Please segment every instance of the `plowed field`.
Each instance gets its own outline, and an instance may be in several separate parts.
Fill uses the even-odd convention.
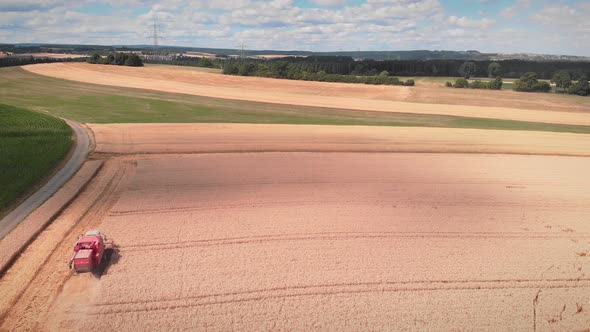
[[[183,127],[100,126],[94,126],[98,155],[108,159],[97,177],[53,225],[30,247],[0,281],[1,330],[75,330],[89,325],[99,331],[122,330],[450,330],[582,330],[590,326],[590,176],[590,159],[579,157],[487,154],[365,153],[370,149],[335,153],[297,152],[275,132],[269,136],[262,127],[240,127],[250,147],[231,150],[234,140],[210,139],[207,154],[195,146],[199,140]],[[71,274],[65,264],[77,234],[88,228],[98,228],[119,243],[119,251],[101,278]],[[319,134],[311,127],[300,126],[299,142],[333,144],[335,135],[347,143],[379,141],[384,136],[371,136],[364,132]],[[29,259],[39,260],[40,255],[48,256],[41,267],[26,265]],[[192,132],[207,133],[204,125],[193,125]],[[291,129],[283,129],[284,137],[295,140]],[[276,152],[254,152],[259,145]],[[64,234],[67,224],[74,224],[72,231]],[[52,250],[41,250],[52,241]]]

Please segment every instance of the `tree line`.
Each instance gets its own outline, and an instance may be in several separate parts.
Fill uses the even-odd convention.
[[[546,80],[550,79],[556,86],[558,92],[581,95],[590,95],[590,90],[587,79],[590,75],[590,62],[553,61],[540,62],[517,60],[493,61],[437,60],[415,61],[377,61],[371,60],[357,61],[345,56],[313,56],[308,58],[294,57],[273,60],[251,59],[235,59],[219,58],[213,59],[185,57],[179,57],[172,60],[145,60],[151,62],[212,68],[221,67],[225,74],[248,76],[256,76],[316,81],[395,85],[414,85],[414,80],[400,81],[395,75],[421,76],[426,73],[430,76],[462,76],[455,83],[447,82],[448,87],[499,90],[503,87],[503,78],[518,78],[513,85],[514,91],[533,92],[551,92],[551,86]],[[469,82],[471,77],[490,77],[489,81],[477,80]],[[529,68],[542,68],[541,74],[531,71],[520,73]],[[378,70],[383,68],[394,68],[394,71]],[[419,75],[408,75],[412,72]],[[561,68],[555,71],[550,71],[556,68]]]
[[[454,84],[447,82],[445,86],[459,88],[492,89],[500,90],[503,84],[502,80],[500,76],[503,69],[501,64],[496,62],[489,64],[487,72],[489,77],[495,77],[495,79],[489,82],[484,82],[480,80],[476,80],[471,83],[466,80],[476,73],[476,65],[472,62],[464,62],[460,67],[458,71],[463,77],[456,80]],[[555,84],[557,92],[580,95],[585,96],[590,95],[590,86],[586,75],[582,74],[578,75],[573,75],[569,70],[559,70],[553,74],[550,82]],[[539,79],[537,73],[533,72],[527,72],[518,79],[513,82],[513,91],[530,92],[551,92],[551,86],[549,82]],[[571,77],[577,76],[577,82]]]
[[[120,65],[136,67],[140,67],[143,66],[143,61],[138,55],[133,53],[128,53],[118,52],[109,54],[105,58],[98,54],[93,54],[91,57],[87,58],[87,62],[93,64],[99,64]]]
[[[312,56],[307,58],[298,57],[284,58],[280,60],[288,62],[301,71],[312,72],[324,71],[328,74],[351,75],[362,75],[373,76],[385,71],[397,76],[418,76],[449,77],[464,76],[459,72],[466,62],[465,60],[449,60],[445,59],[435,60],[386,60],[382,61],[372,60],[355,61],[352,57],[336,56]],[[568,71],[574,80],[584,77],[590,77],[590,62],[558,61],[547,61],[505,60],[499,61],[484,60],[480,61],[466,61],[473,65],[473,77],[487,77],[489,66],[493,63],[499,63],[502,68],[502,78],[519,78],[529,72],[536,72],[539,79],[551,79],[554,73],[561,70]]]
[[[309,71],[305,71],[289,62],[285,61],[272,61],[268,62],[254,61],[225,61],[222,65],[223,73],[228,75],[251,76],[287,79],[311,81],[352,83],[357,83],[379,85],[398,85],[411,86],[415,85],[414,80],[410,79],[403,81],[396,77],[390,76],[389,72],[383,71],[375,75],[351,75],[333,74],[322,71],[315,72]]]
[[[143,63],[167,64],[181,66],[203,67],[206,68],[220,68],[220,62],[216,60],[212,60],[204,57],[186,57],[180,56],[172,59],[173,60],[155,59],[145,59]]]
[[[553,75],[551,82],[555,84],[558,92],[586,96],[590,95],[590,85],[588,81],[587,77],[580,78],[576,81],[572,80],[572,75],[568,71],[560,70]]]
[[[503,83],[502,78],[499,76],[488,82],[480,80],[476,80],[471,82],[464,78],[460,78],[455,81],[455,85],[450,82],[446,82],[446,86],[449,87],[461,88],[480,89],[501,90]]]
[[[65,58],[61,59],[51,58],[44,58],[29,56],[9,56],[0,58],[0,67],[22,66],[25,65],[41,63],[69,62],[82,62],[86,60],[83,58]]]

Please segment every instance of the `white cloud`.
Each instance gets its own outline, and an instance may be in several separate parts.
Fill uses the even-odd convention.
[[[13,0],[2,0],[0,3],[0,12],[24,12],[28,11],[46,9],[60,6],[64,2],[57,0],[43,0],[39,1],[35,0],[19,0],[21,1]]]
[[[588,19],[590,16],[590,3],[579,3],[568,6],[550,5],[545,6],[541,11],[531,16],[531,21],[542,29],[543,39],[558,49],[572,49],[579,53],[588,55],[588,36],[590,36],[590,22]]]
[[[153,18],[157,17],[162,37],[161,44],[203,47],[217,47],[236,48],[242,40],[251,48],[282,49],[333,50],[442,49],[476,49],[488,52],[550,52],[552,47],[559,53],[572,51],[581,55],[589,51],[573,47],[574,42],[585,46],[584,37],[590,35],[590,3],[565,6],[554,5],[547,6],[537,13],[530,14],[532,0],[517,0],[512,7],[507,8],[497,17],[487,17],[485,11],[474,17],[449,15],[439,0],[367,0],[356,6],[345,0],[311,0],[321,8],[300,8],[291,0],[199,0],[188,2],[178,0],[102,0],[115,8],[109,15],[96,15],[77,12],[77,8],[93,3],[88,0],[73,1],[41,0],[0,0],[0,42],[50,42],[104,44],[150,44],[150,31]],[[525,28],[507,29],[502,17],[513,18],[519,14],[525,23],[532,22],[544,31],[530,31]],[[552,40],[561,34],[556,46],[545,42],[541,44],[535,34],[543,35],[543,40]],[[132,9],[136,6],[151,9],[146,14],[135,16]],[[474,5],[486,0],[468,0]],[[487,4],[479,4],[487,10]]]
[[[506,19],[509,20],[515,17],[516,15],[516,9],[513,7],[510,7],[503,9],[500,13],[501,16]]]
[[[525,14],[529,12],[529,9],[532,3],[532,0],[516,0],[513,6],[505,8],[500,12],[500,16],[504,18],[505,19],[510,20],[517,16],[519,14]]]
[[[471,19],[463,17],[450,16],[448,20],[451,25],[461,28],[476,28],[487,29],[495,24],[495,20],[485,18],[479,20]]]
[[[340,6],[346,3],[346,0],[309,0],[313,3],[317,5],[322,6],[331,7]]]

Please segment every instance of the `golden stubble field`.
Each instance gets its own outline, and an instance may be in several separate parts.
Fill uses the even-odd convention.
[[[96,294],[79,317],[80,303],[51,316],[69,323],[80,319],[101,329],[201,328],[228,329],[290,329],[297,328],[370,329],[431,328],[445,330],[461,327],[501,327],[511,330],[528,329],[536,322],[541,328],[578,329],[590,324],[588,312],[577,312],[579,306],[590,306],[590,270],[583,253],[590,253],[590,232],[587,181],[577,181],[585,160],[552,160],[548,157],[421,155],[295,154],[220,154],[138,159],[136,174],[100,227],[118,241],[121,257],[100,280]],[[545,173],[547,162],[563,172],[560,178]]]
[[[63,241],[2,317],[1,329],[68,330],[90,325],[101,330],[207,329],[284,330],[360,330],[425,329],[445,331],[456,329],[547,330],[582,330],[590,325],[590,204],[589,179],[586,175],[590,159],[578,157],[468,154],[275,152],[203,153],[170,150],[184,142],[181,130],[165,131],[166,140],[178,133],[178,143],[166,150],[118,152],[109,158],[95,180],[70,209],[92,206],[89,213],[76,217],[68,210],[65,214],[99,228],[117,241],[120,253],[100,279],[70,273],[64,265],[75,234]],[[15,277],[20,271],[11,271],[0,283],[0,289],[19,284]],[[138,135],[126,144],[146,150],[145,141]],[[97,134],[99,156],[111,153]],[[34,247],[26,251],[19,262],[28,260],[30,250],[42,251]],[[154,131],[145,130],[148,142]]]
[[[452,89],[429,85],[412,87],[363,85],[357,84],[298,81],[255,77],[243,77],[227,75],[202,69],[173,66],[148,66],[139,68],[96,65],[81,63],[55,63],[24,66],[23,69],[38,74],[82,82],[129,88],[134,88],[219,98],[281,104],[368,111],[447,115],[526,121],[582,125],[590,125],[589,104],[574,102],[579,99],[553,94],[533,94],[508,91],[495,91]]]
[[[318,126],[269,124],[90,124],[97,142],[95,152],[109,154],[184,154],[217,152],[410,152],[455,153],[528,154],[566,156],[590,156],[590,135],[581,134],[543,132],[530,132],[449,128],[345,126]]]
[[[91,158],[104,160],[103,167],[87,187],[27,249],[0,280],[0,331],[29,330],[79,330],[90,326],[98,330],[434,330],[582,331],[590,327],[590,164],[588,135],[560,133],[438,128],[223,124],[89,124],[97,147]],[[415,102],[415,93],[396,88],[394,95],[385,95],[382,87],[282,81],[272,88],[266,79],[234,78],[207,72],[200,85],[189,81],[202,72],[166,67],[147,67],[130,75],[129,69],[80,64],[27,66],[27,70],[69,79],[187,93],[228,93],[217,97],[263,99],[275,88],[289,91],[270,95],[282,103],[322,103],[333,106],[344,91],[354,97],[339,102],[360,109],[373,106],[382,111],[423,112],[584,124],[590,119],[582,108],[555,100],[504,101],[526,109],[518,110],[481,104],[453,107]],[[120,249],[100,278],[72,274],[65,265],[77,235],[96,227],[115,240]],[[453,99],[443,88],[439,102]],[[552,104],[551,111],[536,107]],[[510,99],[516,94],[501,93]]]

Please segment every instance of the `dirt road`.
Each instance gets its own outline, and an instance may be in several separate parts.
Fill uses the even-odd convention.
[[[267,330],[473,330],[581,330],[590,326],[590,197],[589,158],[573,157],[469,154],[288,152],[294,147],[256,127],[249,143],[282,146],[283,152],[194,154],[195,139],[185,130],[156,130],[152,127],[94,126],[100,156],[108,159],[99,174],[59,220],[28,249],[0,283],[0,299],[13,298],[0,303],[0,330],[73,330],[90,324],[99,330],[228,329]],[[119,243],[119,254],[101,279],[72,275],[65,266],[75,236],[87,228],[99,228]],[[322,136],[311,128],[299,140],[331,144],[334,136]],[[215,146],[216,137],[201,144]],[[205,127],[195,127],[192,131],[206,133]],[[364,133],[356,134],[362,146]],[[127,137],[123,145],[117,137]]]
[[[97,84],[197,95],[220,98],[282,104],[370,111],[448,115],[581,125],[590,125],[590,106],[573,102],[563,96],[518,93],[503,91],[455,91],[451,89],[427,87],[428,93],[420,93],[414,88],[394,86],[377,86],[354,84],[298,81],[250,77],[238,77],[171,66],[150,66],[142,68],[135,68],[116,66],[104,66],[79,63],[61,63],[57,64],[39,64],[22,67],[33,73],[71,80]]]

